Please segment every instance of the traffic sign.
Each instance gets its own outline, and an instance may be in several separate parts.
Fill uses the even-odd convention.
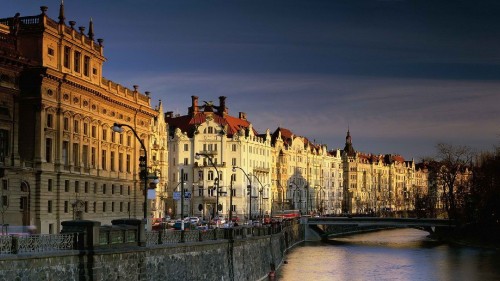
[[[176,200],[180,200],[181,198],[181,192],[174,192],[173,195],[173,199]]]

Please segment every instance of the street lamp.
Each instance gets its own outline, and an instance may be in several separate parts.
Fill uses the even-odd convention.
[[[214,188],[216,192],[216,204],[213,216],[215,219],[216,215],[218,219],[219,203],[219,178],[220,174],[215,164],[212,159],[213,155],[204,153],[196,153],[195,155],[195,159],[199,160],[202,157],[204,157],[208,159],[211,166],[216,170],[217,176],[214,180]]]
[[[144,151],[144,156],[139,156],[140,177],[144,182],[144,186],[143,190],[144,200],[143,212],[144,218],[146,225],[146,230],[151,230],[151,223],[148,214],[147,189],[148,191],[148,172],[147,167],[148,161],[146,148],[143,142],[140,138],[135,130],[132,126],[126,124],[114,123],[112,129],[114,132],[123,133],[123,127],[128,127],[134,134],[136,138],[139,142],[143,151]]]
[[[252,174],[252,176],[256,179],[259,184],[261,188],[259,189],[260,201],[259,205],[260,203],[259,213],[262,219],[263,215],[262,213],[263,197],[263,193],[264,189],[266,186],[270,186],[270,184],[263,185],[260,181],[258,177],[257,176]]]
[[[243,172],[247,179],[249,183],[249,211],[248,220],[251,221],[251,215],[252,207],[251,209],[252,189],[252,183],[251,179],[247,173],[240,167],[236,166],[233,166],[232,172],[236,172],[236,169],[240,169]]]

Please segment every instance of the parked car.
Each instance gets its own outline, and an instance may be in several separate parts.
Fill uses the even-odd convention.
[[[190,217],[189,220],[190,223],[194,224],[198,224],[200,221],[201,220],[197,217]]]
[[[181,230],[182,228],[182,221],[180,220],[178,220],[174,223],[173,228],[176,230]],[[184,230],[189,230],[191,227],[191,223],[189,222],[184,222]]]

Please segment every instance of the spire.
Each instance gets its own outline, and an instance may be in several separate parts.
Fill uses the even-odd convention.
[[[61,0],[61,2],[59,12],[59,18],[58,16],[59,22],[60,24],[64,24],[65,23],[64,8],[64,4],[63,0]]]
[[[347,153],[348,156],[355,156],[356,153],[352,145],[352,141],[349,129],[348,129],[346,137],[345,147],[344,148],[344,152]]]
[[[90,18],[89,27],[88,36],[90,40],[94,40],[94,36],[93,23],[92,18]]]

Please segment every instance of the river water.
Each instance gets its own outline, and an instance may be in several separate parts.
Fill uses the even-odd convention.
[[[328,243],[308,242],[296,247],[287,253],[285,259],[287,263],[282,265],[278,271],[276,280],[288,281],[355,280],[424,280],[429,281],[433,280],[446,281],[465,280],[470,281],[479,280],[483,281],[500,280],[500,252],[475,248],[452,246],[431,240],[426,237],[429,233],[414,229],[396,229],[353,235],[347,237],[331,239]]]

